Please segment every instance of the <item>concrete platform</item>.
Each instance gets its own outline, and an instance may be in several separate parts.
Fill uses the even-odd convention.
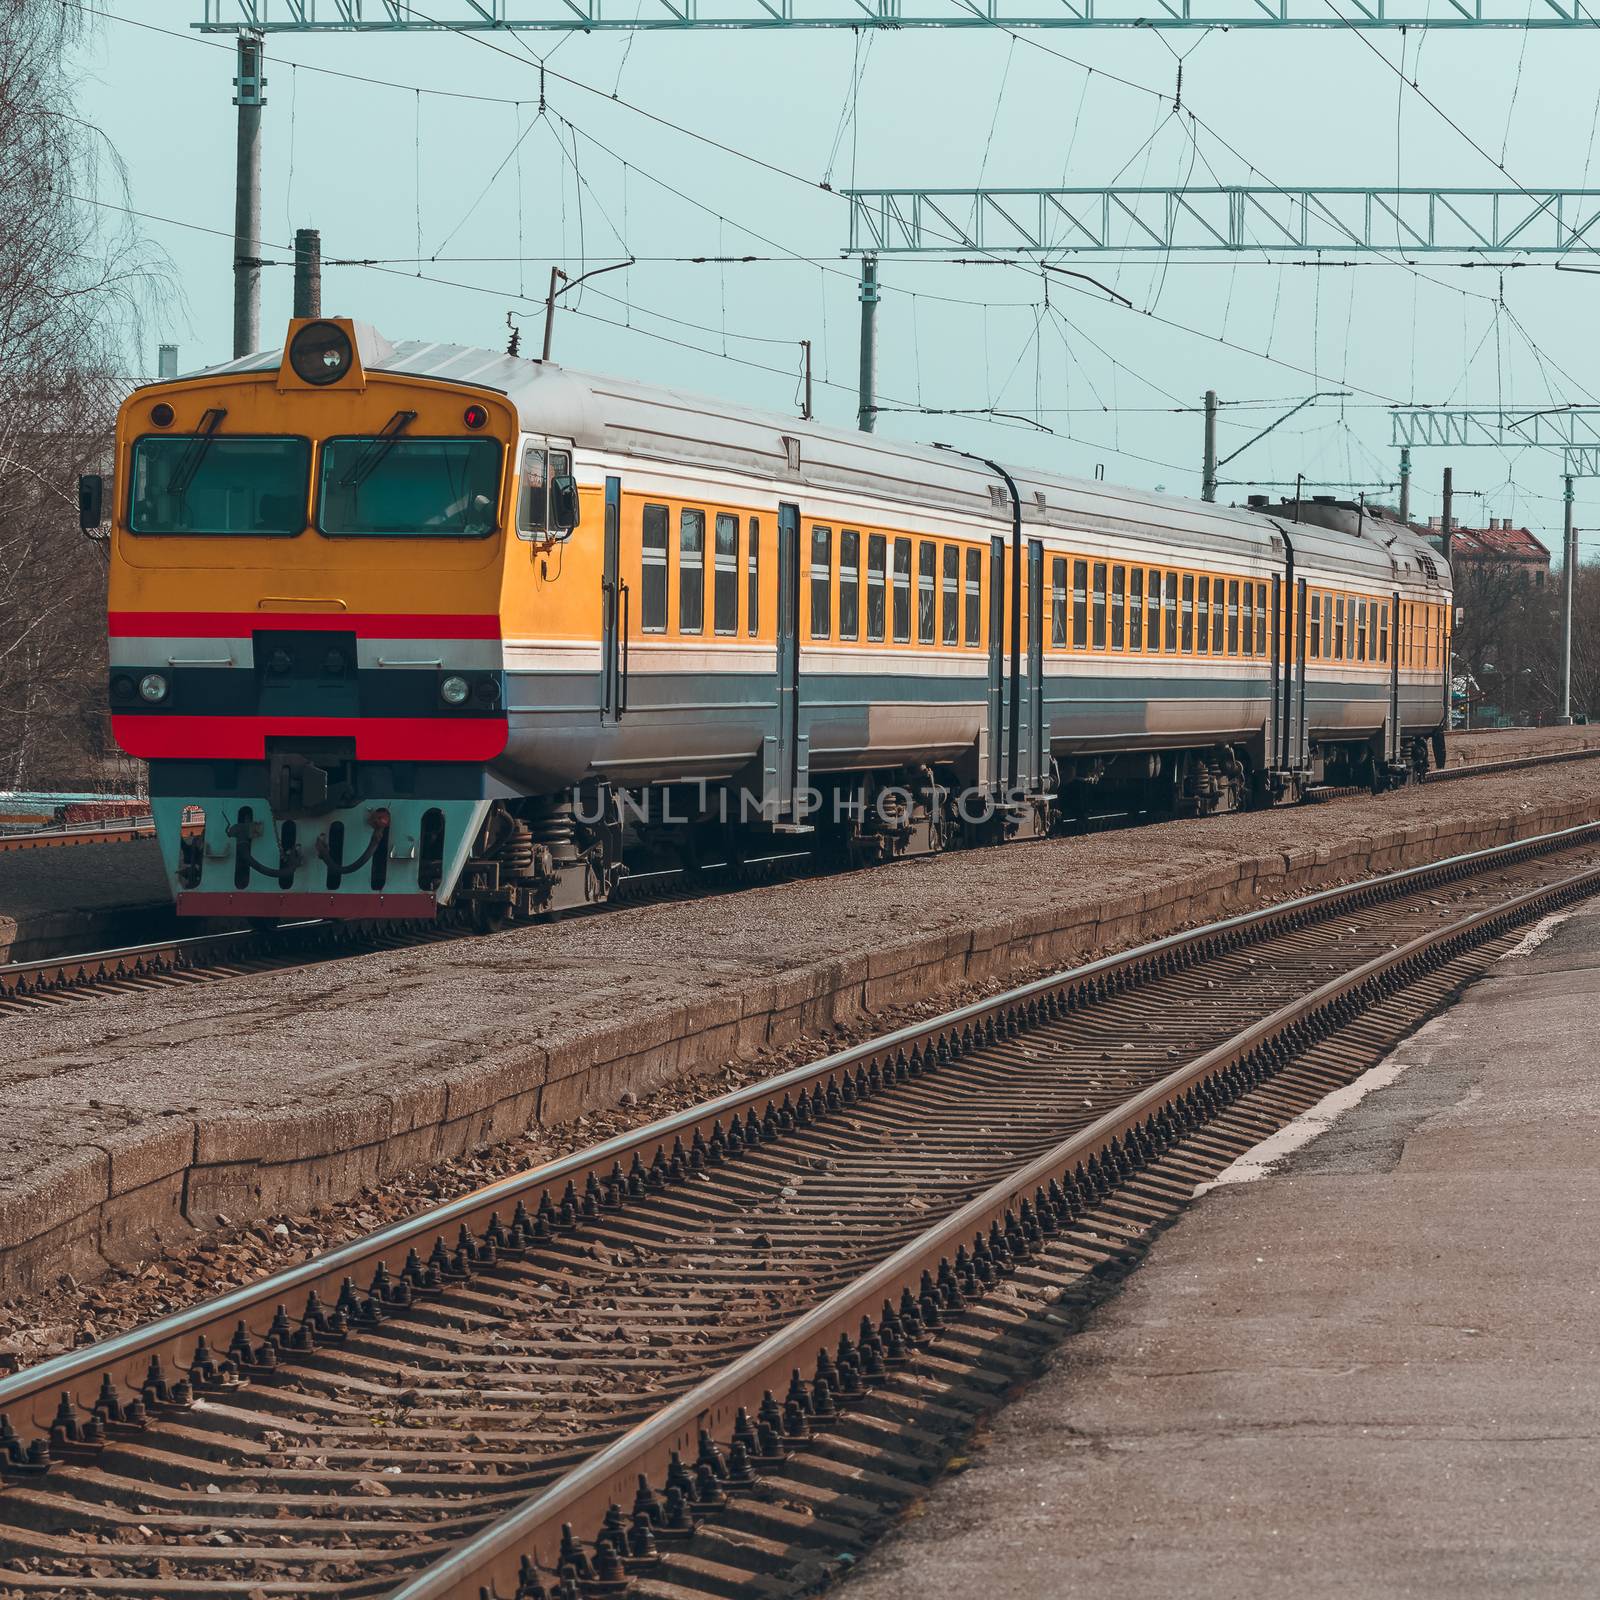
[[[1231,1182],[1211,1192],[1153,1248],[1145,1264],[1061,1351],[1050,1373],[1000,1416],[969,1469],[941,1483],[911,1522],[865,1561],[845,1600],[1008,1600],[1083,1593],[1099,1600],[1250,1596],[1592,1596],[1600,1587],[1600,1079],[1594,1044],[1600,997],[1600,903],[1591,902],[1498,966],[1390,1059],[1397,1076],[1261,1182]]]
[[[158,844],[152,836],[33,849],[0,851],[0,961],[19,961],[157,936],[148,931],[153,914],[168,922],[171,896]]]

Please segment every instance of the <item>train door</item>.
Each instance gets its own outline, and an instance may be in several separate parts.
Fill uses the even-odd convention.
[[[603,723],[620,721],[625,708],[625,670],[628,623],[628,586],[620,579],[620,477],[608,476],[605,481],[603,570],[602,575],[602,654],[601,717]]]
[[[800,513],[797,504],[780,503],[778,510],[778,585],[776,627],[776,734],[764,740],[763,762],[765,790],[762,809],[776,827],[789,830],[804,826],[804,818],[798,814],[798,797],[808,782],[807,738],[800,728],[799,677]]]
[[[1399,620],[1401,598],[1398,590],[1393,590],[1389,604],[1390,612],[1389,625],[1385,632],[1389,658],[1389,692],[1388,737],[1386,741],[1386,758],[1393,765],[1398,765],[1402,758],[1403,745],[1400,702],[1399,663]]]
[[[990,586],[988,621],[988,785],[992,793],[998,794],[1004,789],[1006,774],[1006,725],[1004,691],[1005,581],[1005,538],[997,535],[991,539]]]
[[[1287,764],[1285,752],[1286,720],[1280,714],[1280,683],[1287,697],[1287,666],[1285,644],[1287,633],[1287,596],[1291,591],[1282,574],[1274,572],[1271,583],[1270,686],[1267,727],[1265,767],[1282,770]],[[1292,555],[1288,568],[1292,573]]]
[[[1045,790],[1048,767],[1048,735],[1044,720],[1043,580],[1044,566],[1042,542],[1031,538],[1028,543],[1026,627],[1027,670],[1026,763],[1020,770],[1025,772],[1029,793],[1038,794]]]

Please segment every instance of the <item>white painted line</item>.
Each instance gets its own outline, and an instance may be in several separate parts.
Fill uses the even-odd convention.
[[[1288,1156],[1329,1129],[1336,1120],[1370,1094],[1393,1083],[1415,1063],[1391,1058],[1361,1075],[1355,1082],[1333,1091],[1287,1125],[1246,1152],[1210,1181],[1196,1186],[1195,1197],[1226,1185],[1256,1181],[1271,1174]]]
[[[1503,953],[1498,960],[1527,955],[1547,941],[1559,926],[1573,915],[1569,910],[1548,914],[1534,925],[1513,948]]]

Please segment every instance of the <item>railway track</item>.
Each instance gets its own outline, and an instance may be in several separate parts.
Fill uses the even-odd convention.
[[[1529,921],[1600,888],[1600,823],[1302,898],[1102,960],[834,1055],[466,1197],[256,1285],[0,1381],[0,1593],[35,1596],[403,1595],[404,1600],[559,1597],[780,1594],[815,1585],[933,1473],[954,1439],[1016,1383],[1210,1174],[1380,1056]]]
[[[322,921],[287,925],[267,931],[246,928],[157,940],[112,949],[0,965],[0,1015],[122,992],[213,981],[365,951],[458,936],[459,930],[436,926],[353,924]],[[624,880],[613,903],[620,905],[690,897],[836,869],[820,865],[804,852],[787,851],[741,863],[710,863],[703,870],[644,872]],[[1600,757],[1599,749],[1564,751],[1432,771],[1425,781],[1435,783],[1532,767]],[[1172,820],[1157,813],[1117,814],[1090,819],[1092,832]],[[1348,786],[1315,792],[1307,798],[1317,804],[1367,792]]]

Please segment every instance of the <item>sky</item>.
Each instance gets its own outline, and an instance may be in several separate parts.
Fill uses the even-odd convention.
[[[268,35],[263,136],[264,254],[286,263],[295,227],[319,227],[326,259],[323,310],[372,322],[386,334],[504,348],[511,315],[536,353],[552,263],[571,274],[636,257],[566,295],[555,323],[554,359],[787,413],[799,406],[800,340],[811,340],[816,416],[855,426],[859,303],[845,189],[851,186],[1301,184],[1599,187],[1600,39],[1588,31],[984,30]],[[1013,256],[967,264],[891,254],[880,258],[878,430],[1064,473],[1199,495],[1204,390],[1221,395],[1219,439],[1224,499],[1291,492],[1297,473],[1337,494],[1394,501],[1398,467],[1387,412],[1396,403],[1527,407],[1598,403],[1593,306],[1600,279],[1527,256],[1486,267],[1443,256],[1279,256],[1182,252],[1056,258],[1133,303]],[[232,40],[194,32],[202,0],[80,0],[98,13],[79,56],[80,108],[122,157],[127,194],[104,175],[97,197],[130,206],[170,261],[173,292],[143,328],[134,363],[153,376],[157,342],[176,342],[185,371],[230,356],[235,128]],[[1413,515],[1437,514],[1441,468],[1452,464],[1462,522],[1510,516],[1560,551],[1560,454],[1487,448],[1414,451]],[[277,343],[291,306],[286,264],[263,273],[263,343]],[[1576,522],[1600,527],[1600,481],[1578,481]],[[1327,394],[1254,444],[1251,437],[1317,392]],[[1600,268],[1600,244],[1565,261]],[[1584,559],[1600,558],[1600,531],[1582,537]]]

